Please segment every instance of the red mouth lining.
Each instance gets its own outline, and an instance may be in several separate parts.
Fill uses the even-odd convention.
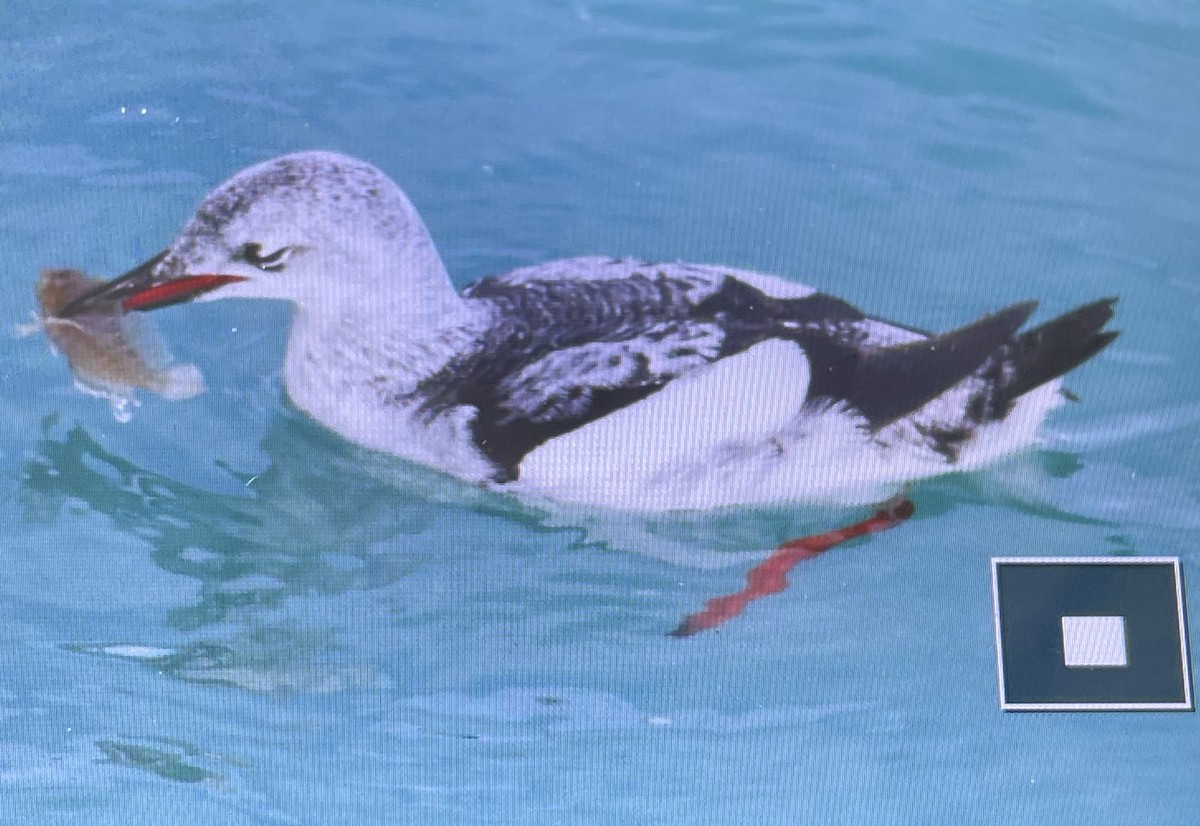
[[[120,304],[125,311],[144,311],[166,306],[188,300],[198,295],[229,283],[248,280],[242,276],[218,274],[202,274],[179,278],[141,290],[125,298]]]

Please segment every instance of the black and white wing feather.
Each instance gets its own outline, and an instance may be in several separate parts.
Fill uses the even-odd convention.
[[[460,356],[418,388],[422,408],[431,415],[464,404],[477,410],[472,426],[477,447],[499,468],[501,479],[515,479],[520,459],[536,446],[651,395],[677,377],[727,355],[727,337],[715,319],[696,311],[704,297],[712,293],[710,275],[680,271],[676,266],[631,268],[614,265],[606,276],[579,277],[578,260],[571,259],[565,271],[549,265],[537,268],[539,278],[521,272],[484,279],[466,290],[463,297],[488,305],[493,322],[472,350]]]

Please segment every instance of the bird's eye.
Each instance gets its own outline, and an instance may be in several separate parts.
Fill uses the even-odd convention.
[[[288,258],[291,252],[291,247],[285,246],[273,252],[263,255],[261,244],[250,242],[243,245],[239,253],[240,258],[253,266],[268,272],[279,272],[286,266]]]

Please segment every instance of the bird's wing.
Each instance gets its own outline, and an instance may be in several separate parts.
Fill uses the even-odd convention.
[[[419,385],[415,399],[429,416],[463,405],[474,407],[473,433],[479,449],[497,465],[501,479],[515,479],[521,459],[535,447],[644,399],[678,379],[771,339],[795,343],[807,358],[809,375],[781,375],[774,380],[808,385],[797,389],[798,406],[821,399],[843,401],[860,412],[867,427],[878,428],[917,408],[963,379],[1005,341],[1029,312],[1016,308],[945,336],[931,337],[868,317],[845,302],[782,279],[721,267],[590,258],[562,260],[485,279],[464,290],[464,298],[486,305],[493,319],[476,346]]]

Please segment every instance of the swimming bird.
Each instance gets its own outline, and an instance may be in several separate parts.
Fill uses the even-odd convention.
[[[364,161],[331,152],[311,151],[282,156],[242,170],[210,193],[169,247],[153,259],[79,298],[60,313],[66,317],[101,302],[119,301],[126,311],[148,310],[193,299],[255,298],[290,301],[294,309],[283,371],[287,393],[297,407],[346,438],[476,482],[556,500],[640,510],[694,509],[785,502],[878,503],[908,481],[974,468],[1034,444],[1040,422],[1066,397],[1058,378],[1107,346],[1118,334],[1105,329],[1116,299],[1098,300],[1022,332],[1036,304],[1021,302],[949,332],[935,334],[870,315],[847,302],[791,280],[732,267],[591,256],[537,263],[455,289],[427,228],[409,199],[384,172]]]

